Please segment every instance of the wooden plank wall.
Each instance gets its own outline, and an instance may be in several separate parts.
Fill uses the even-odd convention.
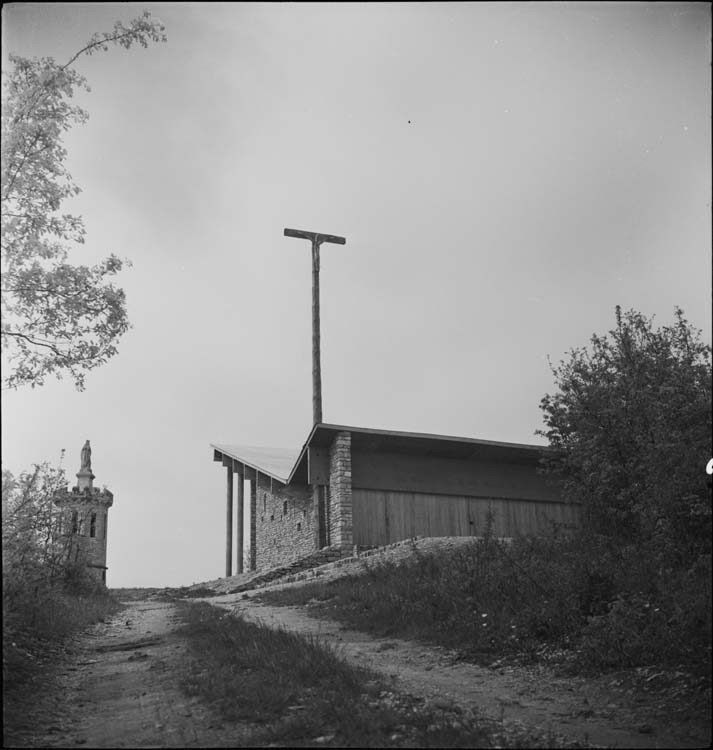
[[[378,490],[353,489],[353,544],[362,546],[383,545],[416,536],[481,536],[485,528],[488,509],[493,508],[493,533],[499,537],[509,537],[529,533],[547,533],[549,521],[576,524],[578,519],[579,506],[558,502],[477,498],[465,496],[450,496],[421,493]]]
[[[352,455],[352,488],[463,497],[491,497],[548,501],[559,500],[559,489],[537,473],[537,456],[527,463],[517,463],[480,459],[463,460],[411,454],[382,453],[353,450]]]

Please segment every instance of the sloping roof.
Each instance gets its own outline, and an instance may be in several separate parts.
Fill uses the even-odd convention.
[[[220,461],[224,458],[231,458],[285,484],[295,481],[301,484],[307,483],[307,447],[328,448],[337,432],[345,431],[351,433],[353,449],[370,452],[415,453],[419,455],[468,460],[493,459],[508,463],[535,463],[548,450],[548,446],[503,442],[425,433],[417,433],[320,423],[313,427],[302,449],[290,449],[233,445],[229,444],[211,444],[214,450],[214,460]]]
[[[285,449],[265,447],[243,446],[228,444],[211,444],[211,447],[220,454],[237,460],[246,465],[278,480],[285,484],[300,452],[299,449]],[[215,460],[221,460],[217,456]]]
[[[328,447],[336,433],[343,431],[351,433],[352,449],[368,451],[382,451],[394,453],[416,453],[420,455],[469,460],[473,460],[489,458],[507,462],[517,463],[521,462],[536,463],[543,454],[549,450],[548,446],[528,444],[513,443],[426,433],[418,433],[320,423],[314,426],[291,469],[287,483],[296,480],[301,483],[307,483],[307,450],[309,446],[318,447]]]

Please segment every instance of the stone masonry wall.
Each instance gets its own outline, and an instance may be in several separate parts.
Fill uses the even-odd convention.
[[[341,549],[351,548],[353,544],[352,505],[351,439],[350,432],[343,431],[336,434],[330,449],[330,473],[328,501],[329,505],[329,543]]]
[[[305,556],[309,555],[315,551],[315,535],[316,515],[313,505],[311,487],[287,487],[274,481],[271,490],[269,478],[261,474],[256,486],[256,570],[259,571],[288,563]]]
[[[97,489],[80,491],[76,487],[73,491],[58,495],[55,501],[61,510],[60,534],[66,540],[68,557],[75,560],[83,559],[97,580],[104,580],[103,572],[106,568],[106,558],[108,523],[108,509],[113,502],[113,496],[107,491],[101,491]]]

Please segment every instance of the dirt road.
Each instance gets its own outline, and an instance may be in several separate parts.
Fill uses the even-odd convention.
[[[702,726],[698,714],[688,719],[658,712],[654,701],[616,689],[604,681],[554,677],[548,670],[518,668],[488,669],[454,661],[452,653],[397,639],[374,639],[363,633],[344,629],[336,623],[310,618],[302,608],[261,606],[256,600],[233,595],[205,600],[246,617],[297,632],[316,635],[336,647],[350,660],[377,670],[394,679],[400,690],[428,699],[435,710],[457,705],[465,712],[476,710],[507,725],[519,725],[607,747],[708,747],[711,727]],[[130,603],[118,616],[84,634],[51,683],[28,704],[24,728],[12,747],[232,747],[241,746],[242,725],[226,725],[197,699],[184,697],[178,686],[178,676],[187,654],[186,645],[177,633],[175,604],[152,599]]]
[[[540,729],[598,746],[635,748],[708,747],[710,743],[710,725],[701,727],[696,717],[682,718],[677,723],[669,713],[662,714],[653,698],[610,685],[612,678],[594,679],[555,677],[547,668],[506,667],[495,669],[454,661],[454,655],[444,650],[397,639],[373,638],[365,633],[346,629],[336,622],[313,619],[301,608],[263,605],[251,598],[234,595],[210,598],[205,600],[251,619],[304,634],[311,634],[336,647],[350,660],[395,678],[401,690],[430,700],[436,707],[454,703],[465,711],[476,710],[494,719]]]
[[[196,700],[184,697],[177,684],[177,665],[186,658],[186,646],[175,632],[175,605],[157,601],[141,601],[132,603],[109,622],[98,626],[82,637],[77,653],[57,676],[56,684],[45,694],[38,696],[39,703],[29,709],[27,730],[20,739],[19,746],[33,747],[145,748],[151,747],[235,747],[240,727],[227,727]]]

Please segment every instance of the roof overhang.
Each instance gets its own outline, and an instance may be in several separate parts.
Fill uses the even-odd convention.
[[[301,450],[287,479],[288,484],[295,482],[302,484],[308,483],[308,462],[310,449],[329,449],[336,433],[348,431],[351,435],[352,451],[366,452],[409,453],[424,456],[475,461],[496,460],[505,463],[535,464],[549,450],[548,446],[502,442],[425,433],[416,433],[320,423],[314,426]]]
[[[288,450],[272,448],[253,447],[211,443],[214,453],[213,460],[219,462],[235,471],[248,475],[254,472],[258,472],[282,483],[287,484],[287,478],[298,454],[298,450]]]

